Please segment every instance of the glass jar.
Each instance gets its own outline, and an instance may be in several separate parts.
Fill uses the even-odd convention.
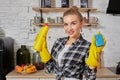
[[[33,65],[35,65],[37,69],[37,70],[41,70],[44,69],[44,64],[45,63],[41,62],[40,54],[39,56],[39,51],[37,51],[33,53],[33,57],[32,60],[33,58],[32,62],[33,60]]]
[[[26,45],[21,45],[21,49],[20,47],[17,51],[16,59],[17,57],[17,65],[23,65],[21,64],[27,65],[25,64],[30,64],[30,53],[28,49],[27,50]]]

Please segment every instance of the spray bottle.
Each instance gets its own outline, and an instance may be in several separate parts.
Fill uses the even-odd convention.
[[[47,23],[46,22],[43,26],[42,28],[41,26],[41,28],[35,39],[35,44],[34,42],[33,48],[34,50],[39,51],[42,62],[46,62],[50,60],[51,58],[51,56],[47,48],[46,38],[48,31],[49,28]]]

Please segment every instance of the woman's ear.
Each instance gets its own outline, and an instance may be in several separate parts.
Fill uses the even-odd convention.
[[[85,24],[88,23],[88,21],[86,17],[83,17],[82,21],[81,22],[83,26]]]
[[[81,21],[80,22],[81,27],[80,25],[81,29],[83,26],[84,23],[85,25],[84,20],[83,20]]]
[[[85,24],[84,20],[82,20],[81,23],[82,27],[84,23]]]

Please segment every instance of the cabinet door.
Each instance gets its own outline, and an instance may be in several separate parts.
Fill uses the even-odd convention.
[[[57,80],[54,78],[40,78],[40,80]]]
[[[38,80],[40,79],[34,78],[8,78],[5,80]]]
[[[98,78],[95,80],[116,80],[116,78]]]

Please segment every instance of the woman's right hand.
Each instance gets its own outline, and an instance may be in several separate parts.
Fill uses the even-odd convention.
[[[48,50],[47,45],[46,38],[43,38],[43,42],[42,49],[40,52],[40,54],[42,62],[46,63],[47,62],[51,59],[51,55]]]

